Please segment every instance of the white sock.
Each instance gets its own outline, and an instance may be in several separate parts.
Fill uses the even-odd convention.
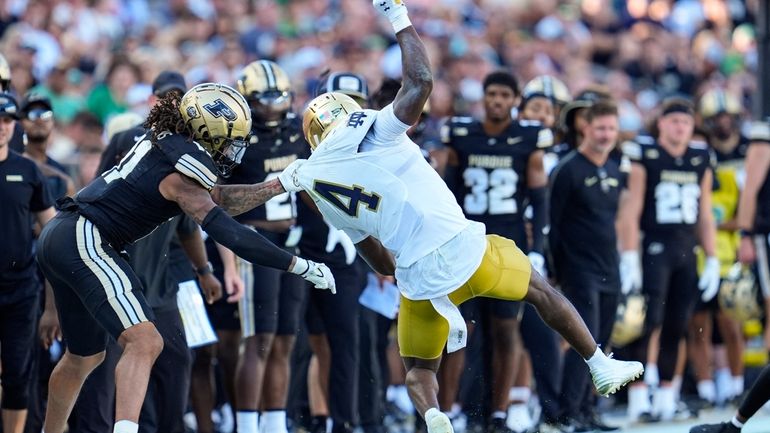
[[[286,410],[270,410],[262,413],[260,425],[260,432],[279,433],[287,433],[286,416]]]
[[[671,385],[674,392],[675,403],[676,401],[677,403],[680,399],[680,393],[683,379],[681,375],[677,375],[672,378],[672,380]]]
[[[733,390],[733,395],[736,396],[740,396],[744,391],[744,378],[741,374],[741,376],[733,376],[732,378]]]
[[[715,371],[716,399],[717,404],[721,404],[733,397],[733,385],[732,376],[728,368],[720,368]]]
[[[509,393],[509,399],[514,403],[524,403],[528,402],[531,396],[531,389],[528,387],[512,387]]]
[[[600,347],[597,347],[593,355],[589,359],[585,360],[588,365],[590,369],[594,369],[598,367],[603,364],[603,362],[607,360],[607,356],[603,352]]]
[[[495,419],[506,419],[507,415],[507,413],[503,411],[494,411],[492,414],[492,418]]]
[[[672,420],[675,414],[676,406],[674,391],[673,387],[669,386],[662,386],[655,390],[653,395],[652,412],[653,415],[660,415],[661,420],[668,421]]]
[[[740,429],[744,426],[744,423],[742,423],[734,416],[731,421],[732,424],[736,427]]]
[[[703,399],[711,403],[715,402],[716,396],[716,386],[713,380],[701,380],[697,384],[698,395]]]
[[[659,382],[659,372],[656,364],[652,363],[648,363],[645,368],[645,371],[643,377],[643,381],[650,387],[654,388],[658,386]]]
[[[236,421],[237,431],[240,433],[259,433],[258,424],[258,412],[254,411],[242,411],[240,410],[236,412]]]
[[[139,427],[137,423],[131,421],[125,420],[119,420],[114,425],[113,433],[137,433]]]
[[[631,420],[634,421],[643,413],[651,411],[649,392],[647,385],[640,385],[638,386],[633,386],[628,388],[628,415]]]

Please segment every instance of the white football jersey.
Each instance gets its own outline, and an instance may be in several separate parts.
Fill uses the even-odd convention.
[[[465,218],[455,198],[441,178],[425,159],[418,146],[407,137],[406,131],[409,127],[397,119],[390,105],[379,111],[369,110],[353,113],[318,146],[306,163],[297,170],[296,180],[314,200],[320,211],[330,224],[344,231],[355,244],[372,235],[394,254],[398,268],[408,268],[457,236],[472,224]],[[472,250],[467,262],[453,265],[463,269],[458,275],[463,281],[452,281],[450,291],[462,285],[477,267],[486,244],[483,229]],[[411,298],[426,298],[428,293],[412,294]],[[448,293],[443,287],[441,295]]]

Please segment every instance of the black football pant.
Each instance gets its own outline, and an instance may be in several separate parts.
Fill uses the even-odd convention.
[[[582,318],[594,338],[600,346],[605,346],[610,338],[619,300],[619,288],[614,292],[601,292],[587,283],[579,285],[565,284],[561,285],[565,295],[574,306]],[[589,370],[585,360],[574,349],[570,349],[565,355],[561,389],[561,408],[564,417],[576,418],[582,413],[592,410],[593,396]]]
[[[770,365],[766,365],[763,369],[741,404],[738,410],[739,414],[747,418],[752,417],[764,404],[770,400]]]

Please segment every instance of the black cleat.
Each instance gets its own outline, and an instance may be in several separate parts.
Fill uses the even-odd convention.
[[[692,433],[740,433],[741,430],[730,422],[724,422],[719,424],[705,424],[697,425],[691,428],[689,432]]]
[[[487,426],[486,433],[516,433],[515,431],[509,428],[506,424],[506,420],[503,418],[491,418]]]

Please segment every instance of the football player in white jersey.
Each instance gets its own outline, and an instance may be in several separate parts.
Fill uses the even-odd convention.
[[[411,398],[426,422],[429,433],[448,433],[453,431],[449,418],[438,410],[436,373],[444,346],[451,352],[464,347],[467,333],[464,322],[456,306],[475,296],[526,301],[534,305],[543,319],[563,336],[586,359],[598,392],[606,396],[640,375],[644,369],[640,363],[612,360],[601,351],[572,305],[533,270],[526,256],[510,239],[486,234],[484,225],[466,219],[452,194],[405,132],[417,121],[432,89],[432,77],[426,52],[401,0],[373,0],[374,7],[391,21],[402,53],[403,84],[393,103],[379,111],[362,109],[348,96],[337,93],[326,93],[311,101],[303,116],[303,130],[313,152],[309,160],[297,160],[284,170],[277,180],[266,182],[266,188],[275,187],[278,181],[286,191],[306,191],[329,223],[346,232],[356,245],[359,253],[375,270],[385,275],[395,275],[402,295],[398,326],[399,346],[407,371],[407,384]]]

